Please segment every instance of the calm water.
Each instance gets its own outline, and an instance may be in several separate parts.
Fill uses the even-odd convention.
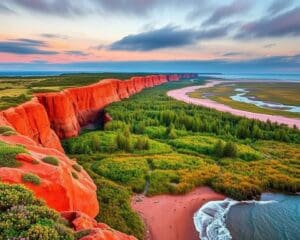
[[[247,90],[240,88],[236,88],[235,90],[236,94],[230,97],[232,100],[245,103],[252,104],[262,108],[272,109],[276,110],[280,110],[297,113],[300,113],[300,107],[298,106],[286,105],[278,103],[274,103],[262,101],[255,99],[250,98],[246,96],[248,92]]]
[[[295,81],[299,81],[300,83],[300,73],[290,74],[292,73],[273,74],[266,73],[262,74],[252,74],[240,73],[237,73],[233,74],[209,74],[205,76],[207,76],[226,79],[232,80],[236,79],[241,80],[271,80],[288,81],[292,80]]]
[[[239,202],[228,199],[221,201],[216,201],[210,202],[203,206],[194,216],[194,221],[196,228],[199,232],[202,240],[280,240],[300,240],[300,196],[265,193],[262,196],[260,201]]]

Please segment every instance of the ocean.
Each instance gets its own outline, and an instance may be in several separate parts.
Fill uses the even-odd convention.
[[[257,74],[251,73],[233,73],[229,74],[199,74],[199,76],[207,76],[212,77],[225,79],[232,80],[258,80],[272,80],[287,81],[291,81],[291,80],[300,82],[300,73],[276,73],[278,74],[272,73],[263,73]]]
[[[229,199],[225,199],[224,201],[213,201],[208,203],[203,206],[195,213],[194,218],[195,227],[200,234],[201,240],[286,240],[300,240],[300,195],[289,195],[269,193],[264,193],[261,197],[260,201],[244,201],[240,202]]]

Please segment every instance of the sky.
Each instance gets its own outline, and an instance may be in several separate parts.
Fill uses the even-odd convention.
[[[300,73],[300,0],[147,0],[0,0],[0,71],[31,71],[38,70],[61,71],[123,71],[174,72],[178,71],[205,72],[257,72]]]

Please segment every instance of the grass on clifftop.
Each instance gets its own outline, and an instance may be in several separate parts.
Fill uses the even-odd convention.
[[[13,168],[22,166],[21,165],[21,163],[16,160],[16,158],[17,154],[22,153],[26,153],[26,149],[24,147],[20,146],[11,145],[0,141],[0,167],[8,167]]]
[[[92,84],[97,82],[103,79],[119,79],[123,80],[128,79],[134,76],[140,75],[144,75],[146,74],[128,73],[100,73],[83,74],[64,74],[57,76],[28,77],[0,77],[0,111],[11,107],[17,106],[31,99],[34,93],[57,92],[67,88],[74,87],[84,86]]]
[[[88,171],[98,187],[97,193],[102,209],[98,219],[125,233],[132,234],[143,240],[144,231],[143,225],[137,214],[130,207],[131,196],[135,193],[145,192],[149,196],[165,193],[174,194],[184,194],[199,186],[210,186],[215,190],[235,199],[251,199],[266,191],[295,192],[300,190],[300,132],[296,129],[291,129],[284,126],[236,117],[229,114],[186,104],[171,99],[166,96],[166,90],[194,85],[198,82],[180,81],[162,85],[142,92],[126,100],[112,104],[106,109],[114,120],[106,125],[104,131],[95,131],[85,132],[81,136],[63,141],[66,152],[77,158],[79,163]],[[143,149],[137,148],[137,141],[142,138],[149,144],[141,144]],[[204,83],[200,79],[198,83]]]

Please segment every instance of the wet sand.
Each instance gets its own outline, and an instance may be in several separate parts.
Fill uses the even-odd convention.
[[[194,213],[204,204],[209,201],[218,200],[224,200],[224,196],[215,192],[208,187],[200,187],[195,190],[185,195],[162,195],[151,197],[146,197],[142,195],[137,195],[132,198],[131,204],[134,210],[140,214],[144,221],[147,229],[146,240],[199,240],[199,235],[194,226],[193,219]]]
[[[238,81],[210,81],[205,84],[198,86],[193,86],[180,89],[172,90],[167,93],[168,96],[180,101],[187,103],[201,106],[214,109],[223,112],[227,112],[237,116],[245,117],[251,119],[256,119],[265,122],[269,120],[274,123],[276,122],[280,124],[285,124],[292,128],[295,124],[300,129],[300,118],[291,118],[275,115],[271,115],[258,113],[254,113],[242,110],[235,109],[223,104],[214,101],[209,99],[203,99],[193,98],[187,95],[190,93],[196,91],[194,90],[212,87],[218,84],[225,83],[223,82],[230,83]]]

